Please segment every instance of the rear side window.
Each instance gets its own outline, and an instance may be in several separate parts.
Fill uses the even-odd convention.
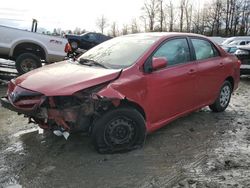
[[[213,45],[209,42],[205,40],[199,39],[191,39],[195,52],[196,58],[196,60],[201,60],[210,58],[214,57],[219,56],[219,53],[218,52]]]
[[[89,35],[89,40],[91,41],[95,41],[96,39],[96,35],[91,33]]]
[[[190,61],[190,53],[188,44],[186,39],[182,38],[178,39],[173,39],[169,41],[168,41],[164,44],[154,53],[153,57],[164,57],[168,60],[168,64],[169,66],[187,62]]]
[[[243,41],[239,43],[241,44],[239,45],[245,45],[246,44],[245,41]]]

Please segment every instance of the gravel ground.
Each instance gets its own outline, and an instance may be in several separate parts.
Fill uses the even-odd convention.
[[[0,107],[0,187],[94,187],[114,187],[118,188],[133,187],[151,188],[164,187],[193,187],[209,187],[213,188],[220,187],[250,187],[250,77],[242,77],[239,89],[233,94],[229,108],[223,113],[212,113],[207,107],[201,110],[179,119],[147,137],[145,145],[142,149],[120,154],[108,155],[101,155],[95,152],[87,136],[80,134],[71,135],[67,141],[61,137],[57,137],[47,132],[41,134],[36,125],[27,123],[27,119],[12,112]],[[0,85],[0,96],[4,95],[6,87]]]

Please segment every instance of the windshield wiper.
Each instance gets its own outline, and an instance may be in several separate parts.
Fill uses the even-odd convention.
[[[90,59],[80,58],[79,63],[82,64],[90,66],[96,65],[100,67],[108,69],[109,68],[104,65],[95,61]]]

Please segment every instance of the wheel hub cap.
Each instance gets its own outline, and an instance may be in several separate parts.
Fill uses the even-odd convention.
[[[22,61],[21,64],[20,64],[23,71],[26,72],[33,70],[37,68],[36,63],[31,59],[26,59]]]
[[[220,105],[223,107],[225,107],[228,103],[230,99],[230,95],[231,91],[230,87],[227,85],[223,87],[220,94]]]

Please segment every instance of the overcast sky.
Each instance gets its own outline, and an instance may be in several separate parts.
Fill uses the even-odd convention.
[[[97,18],[103,15],[108,18],[109,23],[116,21],[119,25],[126,24],[130,23],[133,18],[138,18],[142,13],[141,9],[145,0],[71,0],[73,1],[67,0],[68,1],[56,0],[2,0],[0,8],[0,25],[4,25],[9,26],[27,29],[30,29],[32,20],[32,18],[38,19],[38,27],[42,27],[52,31],[54,27],[55,28],[68,29],[73,29],[77,27],[91,31],[97,30],[96,26],[96,22]],[[174,0],[175,4],[179,0]],[[199,0],[193,0],[199,2]]]

